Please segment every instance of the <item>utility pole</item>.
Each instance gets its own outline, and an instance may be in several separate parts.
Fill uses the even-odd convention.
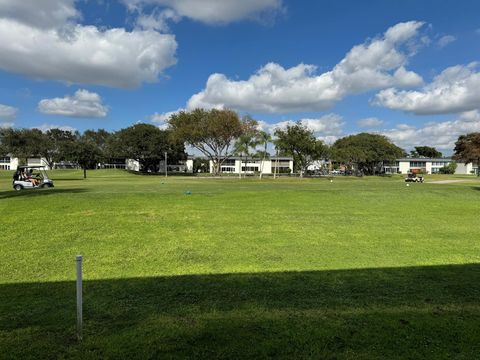
[[[164,152],[165,158],[165,177],[169,176],[168,175],[167,164],[167,153],[166,151]]]

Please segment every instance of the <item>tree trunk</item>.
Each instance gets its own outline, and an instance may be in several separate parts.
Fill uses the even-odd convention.
[[[240,160],[239,173],[239,179],[243,178],[242,177],[242,156],[241,152],[239,156]]]
[[[87,172],[86,168],[83,169],[83,174],[85,180],[87,177]]]
[[[247,168],[248,156],[246,153],[245,160],[245,167],[244,174],[244,178],[246,178],[247,174]]]
[[[261,165],[261,171],[259,177],[261,181],[262,179],[262,178],[264,170],[264,163],[266,159],[267,143],[268,142],[265,142],[264,153],[263,152],[263,157]]]

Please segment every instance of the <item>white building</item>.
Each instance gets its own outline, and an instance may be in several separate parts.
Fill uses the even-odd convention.
[[[384,168],[385,172],[392,174],[397,173],[406,174],[412,172],[418,172],[426,174],[435,174],[440,173],[440,169],[450,164],[453,160],[450,158],[402,158],[397,160],[390,165],[385,165]],[[471,163],[466,164],[457,162],[457,166],[455,174],[462,174],[466,175],[471,174],[476,174],[478,171],[478,166]]]
[[[0,157],[0,169],[3,170],[11,170],[15,171],[20,164],[19,163],[19,159],[14,157],[8,156],[4,157]],[[44,166],[48,169],[49,169],[48,165],[45,159],[41,158],[28,158],[27,161],[27,165],[30,166]]]
[[[7,157],[0,157],[0,170],[16,170],[18,166],[18,160],[17,158],[13,158],[9,156],[5,156]]]
[[[193,158],[189,157],[187,160],[183,161],[179,164],[169,164],[167,159],[167,172],[174,172],[193,173]],[[139,172],[141,169],[140,163],[136,160],[132,159],[126,159],[126,168],[127,170]],[[164,172],[165,168],[165,162],[161,160],[158,167],[160,172]]]
[[[236,174],[243,173],[252,174],[257,173],[270,174],[279,173],[277,174],[293,173],[293,158],[289,157],[272,157],[264,161],[261,159],[255,159],[249,158],[246,163],[244,157],[231,157],[223,162],[220,169],[220,173],[227,173]],[[209,167],[210,173],[213,173],[213,161],[209,160]]]

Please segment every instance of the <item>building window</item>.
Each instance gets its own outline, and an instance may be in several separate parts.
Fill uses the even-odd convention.
[[[221,172],[227,173],[231,173],[235,172],[235,167],[233,166],[221,166]]]
[[[235,166],[235,160],[233,159],[228,159],[224,161],[222,165],[227,166]]]
[[[257,166],[246,166],[248,167],[242,166],[242,172],[248,171],[246,172],[252,172],[259,171],[259,167]]]
[[[6,165],[0,164],[0,169],[5,170],[10,170],[10,165]]]
[[[0,164],[9,164],[11,162],[11,158],[9,157],[0,157]]]
[[[424,161],[411,161],[410,164],[410,168],[425,168],[426,166],[426,162]]]

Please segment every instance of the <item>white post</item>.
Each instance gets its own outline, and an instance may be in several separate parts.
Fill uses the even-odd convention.
[[[77,276],[76,285],[76,289],[77,311],[77,337],[80,342],[83,337],[83,333],[82,329],[83,325],[83,311],[82,306],[83,308],[82,293],[82,256],[77,254],[76,259],[76,272]]]
[[[165,177],[167,177],[167,170],[168,172],[167,167],[167,152],[164,152],[165,158]]]

